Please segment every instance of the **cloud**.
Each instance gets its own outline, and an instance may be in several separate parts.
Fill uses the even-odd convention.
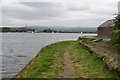
[[[103,0],[102,0],[98,2],[97,1],[91,2],[87,0],[86,0],[87,2],[80,1],[78,2],[18,2],[7,4],[3,4],[3,8],[2,6],[3,12],[2,10],[3,16],[3,26],[22,26],[26,24],[31,25],[42,25],[40,24],[50,25],[73,26],[84,26],[91,27],[95,26],[96,28],[100,24],[106,20],[113,18],[114,14],[117,13],[117,2],[113,0],[104,2]]]
[[[58,7],[60,6],[56,7],[56,6],[51,4],[51,3],[46,2],[46,7],[44,2],[42,5],[42,2],[38,3],[35,2],[35,3],[28,2],[26,3],[15,4],[10,7],[9,6],[5,6],[5,8],[3,5],[3,14],[11,16],[14,18],[22,19],[27,20],[34,20],[41,19],[45,18],[43,19],[53,18],[57,16],[57,17],[61,17],[65,15],[65,11],[64,9],[60,8]],[[63,13],[64,15],[62,15]]]
[[[91,9],[90,8],[90,6],[88,4],[84,3],[80,2],[82,3],[78,2],[64,2],[63,4],[65,5],[62,5],[68,9],[68,10],[73,11],[83,11]]]
[[[54,7],[55,5],[55,3],[49,2],[20,2],[20,4],[22,4],[26,6],[27,6],[34,8],[32,7],[36,8],[47,7]]]

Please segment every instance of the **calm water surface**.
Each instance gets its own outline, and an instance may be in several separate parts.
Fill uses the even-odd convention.
[[[22,68],[33,58],[34,58],[41,49],[42,48],[45,46],[50,44],[53,43],[61,41],[72,40],[77,40],[79,36],[86,36],[97,35],[95,34],[88,34],[72,33],[5,33],[1,34],[0,33],[0,37],[2,35],[2,55],[0,53],[0,56],[2,56],[2,62],[2,66],[0,64],[0,68],[2,67],[2,77],[5,78],[10,78],[12,77],[21,71]]]

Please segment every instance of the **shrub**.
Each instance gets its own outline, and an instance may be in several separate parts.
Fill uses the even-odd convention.
[[[114,48],[120,51],[120,30],[114,30],[112,34],[112,38],[110,42],[110,45]]]
[[[120,15],[117,15],[114,19],[114,23],[117,28],[120,29]]]

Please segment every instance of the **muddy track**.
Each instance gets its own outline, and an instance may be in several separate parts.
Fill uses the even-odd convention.
[[[69,45],[64,53],[64,63],[65,67],[64,65],[64,70],[62,74],[60,75],[64,78],[74,78],[73,74],[74,76],[74,67],[72,63],[71,58],[69,51],[70,48]]]

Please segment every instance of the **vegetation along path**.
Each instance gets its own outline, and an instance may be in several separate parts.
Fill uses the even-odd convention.
[[[117,78],[117,74],[114,72],[113,72],[106,68],[105,64],[101,61],[91,54],[78,43],[78,41],[63,41],[65,42],[60,42],[49,45],[43,48],[34,59],[31,60],[19,74],[14,77],[15,78],[63,78],[82,78]]]

